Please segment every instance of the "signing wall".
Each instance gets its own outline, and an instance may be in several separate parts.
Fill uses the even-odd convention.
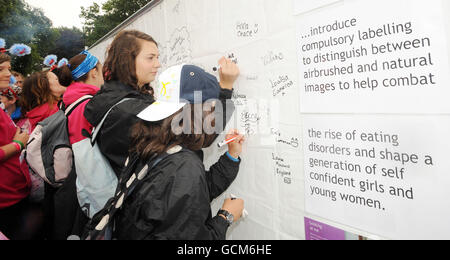
[[[212,205],[214,213],[227,195],[232,194],[243,198],[249,215],[230,229],[228,239],[296,239],[329,238],[338,230],[348,234],[341,239],[358,239],[354,234],[375,239],[424,238],[448,238],[450,206],[447,200],[450,168],[447,152],[450,148],[449,91],[448,21],[444,17],[450,11],[449,4],[440,0],[390,0],[375,1],[353,0],[337,1],[279,0],[166,0],[156,1],[123,25],[121,29],[136,29],[148,33],[158,41],[163,69],[184,62],[195,64],[218,76],[213,69],[221,56],[227,56],[237,62],[241,69],[241,76],[236,84],[233,100],[237,110],[227,128],[238,128],[247,135],[239,176],[229,190]],[[93,53],[104,60],[105,51],[113,38],[114,33],[91,48]],[[206,151],[206,166],[211,165],[226,151],[214,145]]]

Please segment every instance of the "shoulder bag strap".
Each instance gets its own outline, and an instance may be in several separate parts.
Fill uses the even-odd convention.
[[[120,104],[129,100],[131,100],[131,98],[127,98],[123,99],[116,104],[110,108],[101,121],[94,129],[92,133],[91,143],[94,144],[101,129],[105,121],[110,113],[113,109],[114,108]]]
[[[93,96],[89,95],[85,95],[70,105],[69,107],[65,108],[65,106],[63,102],[62,109],[65,113],[66,117],[70,116],[71,113],[81,104],[85,101],[93,98]]]
[[[137,186],[160,162],[166,158],[171,155],[179,152],[183,150],[182,146],[178,146],[171,149],[167,152],[158,156],[156,156],[138,172],[133,173],[130,177],[123,180],[118,184],[118,189],[117,189],[115,197],[109,201],[105,207],[107,210],[103,211],[103,217],[91,233],[90,237],[94,239],[105,231],[108,227],[111,228],[114,221],[114,217],[118,210],[122,207],[123,203],[133,192]],[[151,176],[153,180],[157,175],[153,175],[155,176]],[[113,233],[110,231],[106,233]]]

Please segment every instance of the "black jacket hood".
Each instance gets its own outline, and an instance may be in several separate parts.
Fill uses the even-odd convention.
[[[108,81],[101,89],[92,99],[87,105],[85,109],[84,115],[88,122],[94,126],[94,127],[98,125],[104,116],[108,111],[112,107],[120,101],[125,98],[147,99],[151,102],[155,101],[151,94],[146,95],[129,86],[117,81]]]

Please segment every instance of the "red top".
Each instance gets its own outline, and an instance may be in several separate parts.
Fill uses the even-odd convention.
[[[25,161],[20,158],[20,154],[17,154],[6,161],[0,161],[0,209],[6,208],[16,204],[29,195],[31,188],[31,181],[28,170],[28,167]],[[0,108],[0,147],[7,145],[11,143],[16,133],[16,126],[8,115]]]
[[[89,99],[78,106],[72,113],[67,120],[69,121],[68,126],[70,143],[73,144],[81,141],[87,138],[82,135],[82,129],[87,130],[89,134],[91,134],[93,127],[86,119],[84,116],[84,111]],[[63,97],[63,101],[66,107],[70,106],[70,105],[78,100],[82,97],[88,95],[94,96],[100,89],[98,87],[78,82],[75,82],[68,87]]]
[[[27,113],[26,115],[26,119],[28,119],[31,125],[31,131],[30,133],[34,130],[38,123],[42,121],[56,113],[59,109],[57,103],[53,104],[51,106],[47,103],[35,108]]]

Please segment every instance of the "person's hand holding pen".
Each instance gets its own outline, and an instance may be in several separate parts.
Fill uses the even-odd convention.
[[[235,129],[231,129],[226,136],[226,140],[219,146],[228,144],[228,152],[233,158],[238,159],[242,151],[242,146],[245,141],[245,137],[239,134],[239,131]],[[242,216],[244,209],[244,200],[233,197],[225,200],[222,209],[229,213],[233,216],[233,222],[238,221]],[[220,214],[218,215],[229,220],[226,215]]]
[[[240,75],[240,71],[238,66],[230,59],[228,59],[224,57],[222,57],[219,61],[219,67],[220,85],[223,89],[227,89],[232,90],[235,82],[239,76]]]
[[[229,131],[229,132],[226,136],[226,141],[228,145],[228,152],[232,157],[237,159],[239,158],[241,153],[242,153],[242,148],[243,144],[245,141],[245,136],[240,134],[238,130],[237,129],[233,129]]]
[[[233,218],[233,222],[237,222],[242,217],[244,210],[244,200],[236,198],[229,198],[231,199],[226,199],[223,204],[222,209],[232,214]],[[219,214],[219,216],[223,217],[223,218],[227,219],[225,215]]]

